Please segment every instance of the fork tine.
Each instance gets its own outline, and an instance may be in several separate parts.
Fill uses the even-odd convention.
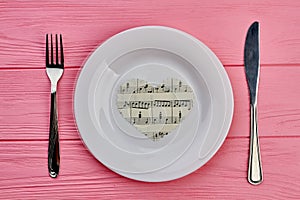
[[[58,58],[58,37],[56,33],[56,64],[60,64],[58,62],[59,59]]]
[[[62,34],[60,34],[60,45],[61,59],[61,65],[64,69],[64,59],[63,46],[62,38]]]
[[[50,65],[49,64],[49,53],[48,40],[48,34],[46,34],[46,66]]]
[[[54,61],[53,56],[53,47],[52,34],[51,35],[51,62],[52,66],[54,62],[53,59]]]

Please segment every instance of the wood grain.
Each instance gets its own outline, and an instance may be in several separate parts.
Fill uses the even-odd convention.
[[[58,179],[52,179],[48,177],[46,164],[47,160],[47,141],[17,142],[1,142],[0,155],[0,167],[5,170],[5,176],[0,176],[0,199],[7,199],[8,197],[18,199],[26,199],[49,198],[62,199],[66,198],[71,199],[95,198],[108,199],[183,199],[199,199],[197,198],[214,199],[252,199],[258,197],[263,200],[270,199],[300,199],[300,188],[300,172],[296,163],[300,162],[300,155],[297,150],[300,144],[300,138],[296,138],[263,138],[261,141],[264,175],[264,181],[262,185],[257,187],[248,184],[246,178],[247,172],[248,138],[227,139],[217,154],[206,165],[195,172],[183,178],[174,181],[163,183],[146,183],[130,180],[113,173],[93,158],[80,141],[63,141],[61,144],[61,173]]]
[[[300,199],[300,171],[298,165],[300,161],[300,104],[299,100],[300,52],[300,2],[292,0],[261,0],[245,1],[233,0],[227,1],[213,0],[209,1],[189,0],[184,1],[178,0],[169,1],[159,0],[148,1],[144,0],[91,0],[87,1],[67,0],[38,1],[2,0],[0,5],[0,167],[2,171],[0,178],[0,199],[159,199],[260,199],[264,200],[283,199]],[[232,84],[234,94],[235,108],[233,122],[228,136],[220,150],[206,165],[193,173],[181,179],[164,183],[146,183],[134,181],[115,174],[96,160],[85,147],[80,139],[73,114],[73,96],[76,80],[81,67],[90,54],[104,41],[120,31],[143,25],[160,25],[173,27],[188,32],[203,42],[214,51],[224,65]],[[261,76],[259,88],[258,107],[259,130],[264,176],[264,182],[259,186],[252,186],[246,182],[249,139],[249,104],[247,87],[243,67],[243,51],[246,32],[250,24],[256,20],[260,21],[261,31]],[[45,33],[62,33],[64,42],[66,69],[59,84],[58,96],[61,148],[61,173],[57,179],[50,179],[47,170],[47,158],[50,97],[50,84],[45,72]]]
[[[44,45],[46,33],[63,33],[66,59],[66,66],[81,66],[89,54],[102,42],[118,32],[137,26],[148,25],[161,25],[173,27],[190,33],[208,45],[216,54],[225,65],[243,65],[243,51],[246,32],[250,24],[256,20],[261,22],[261,64],[300,64],[300,34],[300,3],[294,0],[276,1],[265,0],[245,1],[232,0],[220,3],[220,0],[204,1],[193,0],[183,1],[178,0],[170,1],[123,0],[105,1],[92,0],[87,2],[65,0],[41,1],[31,0],[27,1],[7,0],[0,2],[0,52],[1,68],[40,68],[44,66]]]
[[[50,103],[50,84],[44,69],[27,70],[1,70],[0,77],[0,111],[0,140],[24,140],[22,139],[48,140],[48,134]],[[300,97],[297,91],[299,84],[300,67],[294,67],[278,66],[270,67],[262,67],[259,94],[259,128],[260,136],[281,136],[285,137],[292,136],[300,136],[299,126],[300,116],[300,103],[298,100]],[[233,87],[235,106],[234,117],[229,137],[249,137],[249,117],[248,92],[243,67],[226,67],[229,76]],[[79,135],[77,131],[73,113],[73,96],[75,85],[79,70],[75,68],[66,70],[59,84],[58,93],[59,120],[60,122],[60,136],[62,140],[67,139],[78,139]]]

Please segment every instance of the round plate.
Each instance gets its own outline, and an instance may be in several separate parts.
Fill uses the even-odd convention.
[[[233,96],[230,82],[222,65],[215,55],[202,43],[190,35],[172,28],[157,26],[146,26],[132,29],[119,33],[105,42],[89,57],[82,70],[77,82],[74,98],[74,111],[78,128],[83,141],[92,154],[102,163],[114,171],[126,177],[138,180],[155,182],[172,180],[190,173],[205,164],[216,152],[223,142],[228,132],[231,123],[233,112]],[[156,83],[160,83],[169,78],[175,78],[185,81],[193,90],[195,97],[193,108],[189,114],[179,126],[172,133],[160,140],[155,142],[140,133],[121,116],[116,105],[116,95],[120,85],[133,78],[137,78]]]

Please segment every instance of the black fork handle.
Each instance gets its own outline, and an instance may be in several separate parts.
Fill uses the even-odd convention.
[[[60,152],[59,143],[58,124],[57,110],[56,99],[56,92],[52,92],[51,95],[51,103],[50,122],[49,140],[48,153],[48,169],[50,177],[55,178],[57,177],[59,173],[60,161],[60,155],[59,150]]]

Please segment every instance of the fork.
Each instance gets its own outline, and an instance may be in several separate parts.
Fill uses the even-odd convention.
[[[51,83],[51,99],[50,122],[49,138],[48,153],[48,169],[50,177],[55,178],[59,175],[60,161],[60,155],[58,127],[58,120],[57,109],[56,96],[57,84],[63,73],[64,69],[64,58],[63,49],[62,36],[60,33],[60,58],[58,52],[59,51],[58,44],[58,34],[55,35],[56,43],[55,41],[56,57],[56,63],[54,63],[52,33],[50,38],[51,42],[50,58],[50,62],[49,59],[48,35],[46,34],[46,72]],[[59,60],[60,59],[60,63]]]

